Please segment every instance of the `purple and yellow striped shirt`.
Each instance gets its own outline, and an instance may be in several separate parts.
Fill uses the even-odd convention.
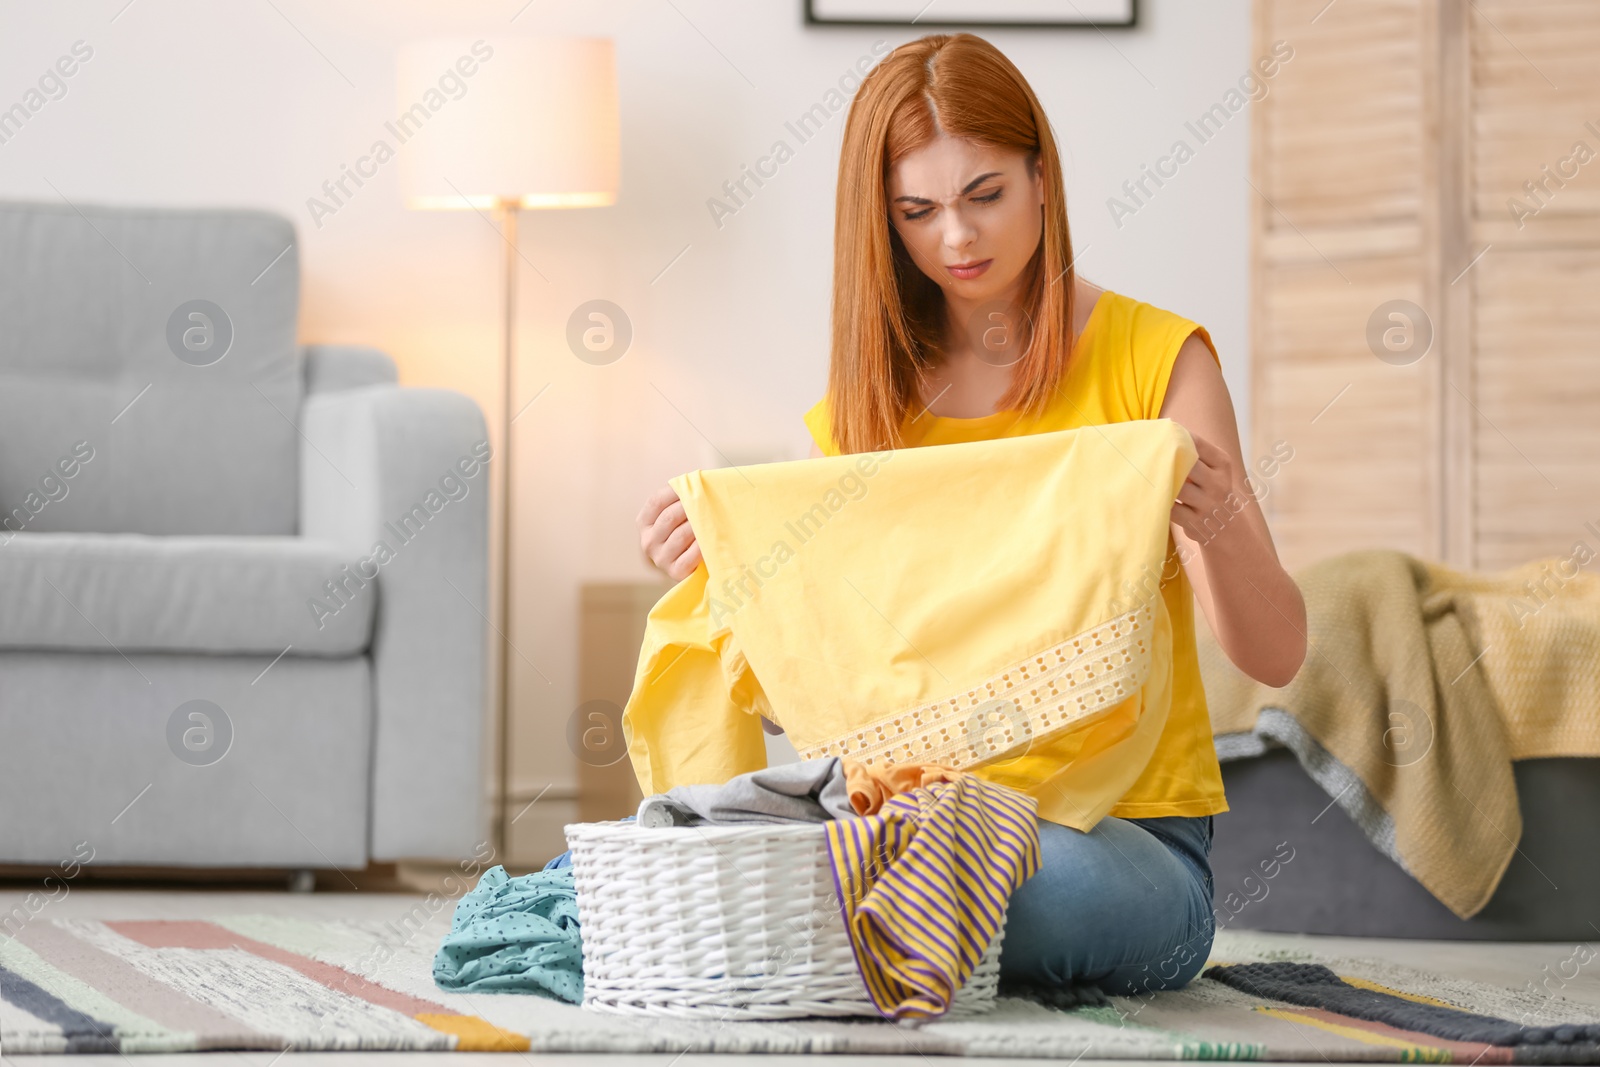
[[[888,1019],[921,1018],[944,1014],[1002,928],[1010,894],[1039,869],[1037,801],[1017,790],[969,774],[892,796],[876,814],[827,822],[827,843],[841,910],[865,987],[877,1010]]]

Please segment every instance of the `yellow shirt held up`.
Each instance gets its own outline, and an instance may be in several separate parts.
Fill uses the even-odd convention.
[[[652,608],[623,725],[636,775],[647,796],[684,783],[719,782],[766,764],[759,715],[778,721],[803,757],[844,756],[868,763],[943,763],[1034,796],[1041,817],[1087,831],[1145,777],[1170,720],[1174,690],[1173,629],[1161,574],[1170,539],[1170,509],[1196,455],[1188,430],[1169,419],[1152,419],[956,444],[691,472],[672,479],[701,547],[703,563]]]

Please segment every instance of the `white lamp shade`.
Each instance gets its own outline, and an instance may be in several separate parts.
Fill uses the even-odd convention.
[[[486,208],[511,201],[528,208],[604,206],[615,203],[619,179],[620,134],[613,40],[594,37],[482,37],[423,41],[402,46],[398,56],[398,108],[387,130],[398,146],[401,186],[408,208]]]

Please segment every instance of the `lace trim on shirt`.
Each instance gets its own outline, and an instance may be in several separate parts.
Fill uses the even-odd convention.
[[[1016,663],[962,693],[910,708],[816,745],[798,749],[801,759],[844,756],[869,764],[939,763],[961,769],[1007,756],[1129,698],[1141,688],[1148,677],[1155,624],[1153,607],[1147,600],[1138,607]]]

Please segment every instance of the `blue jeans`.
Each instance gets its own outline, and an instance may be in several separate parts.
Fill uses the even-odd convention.
[[[1211,816],[1138,819],[1103,818],[1088,834],[1040,818],[1041,868],[1010,897],[1000,962],[1002,980],[1050,985],[1093,983],[1110,995],[1135,995],[1184,986],[1203,968],[1215,933],[1209,856],[1213,829]]]

